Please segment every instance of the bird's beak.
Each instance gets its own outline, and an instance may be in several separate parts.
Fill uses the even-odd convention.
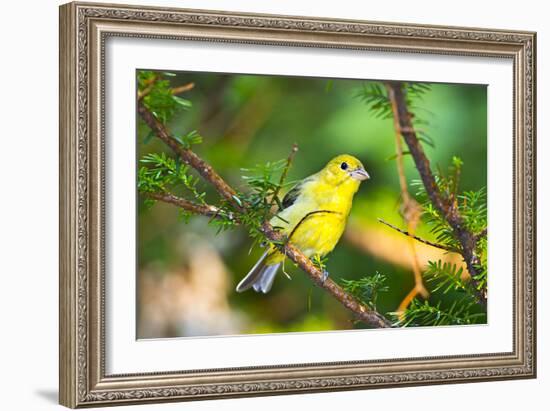
[[[369,174],[362,168],[358,168],[351,170],[349,173],[351,177],[357,180],[361,181],[366,180],[370,178]]]

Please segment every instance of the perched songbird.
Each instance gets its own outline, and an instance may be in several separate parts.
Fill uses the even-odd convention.
[[[336,245],[344,231],[347,219],[350,212],[354,195],[357,191],[361,181],[370,178],[360,161],[351,155],[339,155],[331,160],[321,171],[304,179],[298,183],[287,193],[282,202],[283,209],[271,221],[272,226],[280,227],[280,232],[286,235],[289,241],[309,257],[315,256],[322,257],[331,252]],[[276,274],[285,257],[271,244],[268,249],[250,271],[236,287],[236,292],[242,292],[252,287],[257,292],[267,293],[271,288]],[[325,279],[328,274],[325,270]]]

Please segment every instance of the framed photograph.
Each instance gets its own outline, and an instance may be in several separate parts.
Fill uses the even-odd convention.
[[[536,35],[532,32],[415,25],[71,2],[60,7],[60,403],[72,407],[299,393],[536,377],[535,287],[535,100]]]

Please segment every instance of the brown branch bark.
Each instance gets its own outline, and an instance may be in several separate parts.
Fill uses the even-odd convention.
[[[421,208],[417,201],[410,196],[408,189],[404,168],[402,141],[400,131],[400,126],[397,117],[394,116],[395,141],[396,149],[396,162],[399,179],[402,203],[401,209],[403,218],[409,233],[413,236],[421,217]],[[403,313],[415,297],[419,294],[424,298],[428,298],[429,294],[424,284],[416,249],[416,245],[411,237],[409,241],[415,284],[413,288],[401,302],[396,311]]]
[[[175,87],[171,89],[171,93],[174,95],[183,93],[188,91],[194,88],[195,84],[192,82],[177,87]]]
[[[439,190],[434,176],[432,173],[429,161],[418,139],[411,120],[411,115],[408,110],[402,83],[398,82],[387,82],[386,86],[393,113],[402,135],[414,160],[415,164],[427,193],[430,200],[439,213],[443,216],[451,227],[462,248],[461,253],[463,257],[474,284],[477,285],[474,276],[480,273],[480,260],[475,251],[477,240],[476,236],[465,227],[463,220],[454,202],[449,199],[445,198]],[[479,302],[486,305],[486,290],[481,290],[478,295]]]
[[[175,205],[192,213],[206,216],[214,218],[218,218],[221,217],[222,211],[217,207],[208,204],[204,205],[195,203],[180,197],[174,195],[170,193],[141,192],[141,194],[146,197],[159,201],[166,202]],[[234,216],[228,216],[232,219],[234,219]]]
[[[278,232],[266,221],[262,225],[261,230],[268,240],[280,243],[280,251],[297,264],[311,279],[314,283],[328,292],[346,308],[352,312],[357,319],[374,328],[386,328],[391,327],[391,323],[384,316],[361,303],[331,279],[324,280],[324,273],[307,257],[287,240],[282,234]],[[164,125],[158,121],[146,107],[138,102],[138,111],[141,117],[160,139],[172,149],[184,162],[192,167],[208,182],[216,189],[221,196],[233,204],[238,212],[246,212],[245,206],[238,203],[235,199],[236,192],[218,175],[212,167],[192,151],[181,146],[168,131]],[[170,194],[146,194],[152,198],[179,206],[189,211],[214,217],[218,208],[211,206],[202,206]],[[238,216],[234,217],[238,223]]]
[[[228,185],[222,177],[206,162],[190,149],[185,148],[173,137],[162,123],[154,117],[154,115],[140,102],[138,102],[138,111],[141,117],[144,121],[155,134],[161,140],[180,157],[182,161],[193,168],[207,181],[212,184],[218,193],[238,210],[243,210],[242,205],[235,199],[236,193],[234,189]]]
[[[307,257],[291,243],[286,241],[285,237],[274,229],[267,221],[262,226],[262,230],[265,236],[271,241],[282,242],[281,251],[293,261],[320,287],[324,289],[328,292],[349,310],[353,312],[357,319],[376,328],[384,328],[391,327],[391,323],[382,315],[376,311],[371,309],[360,303],[352,296],[345,291],[337,284],[329,278],[323,281],[324,273]]]
[[[487,228],[486,228],[480,232],[476,234],[476,238],[479,239],[483,237],[486,237],[487,235]]]
[[[415,235],[407,231],[403,230],[388,222],[384,221],[384,220],[379,218],[378,221],[383,224],[411,238],[423,243],[431,246],[437,248],[444,250],[448,252],[455,252],[455,251],[443,245],[437,243],[431,242]]]

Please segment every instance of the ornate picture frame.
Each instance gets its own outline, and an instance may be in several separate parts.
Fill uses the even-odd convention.
[[[70,3],[60,7],[60,403],[70,408],[136,403],[298,393],[526,378],[536,377],[536,262],[536,124],[536,34],[528,32],[322,19],[282,16],[84,3]],[[483,354],[285,365],[108,375],[105,369],[105,295],[106,291],[105,270],[105,189],[104,105],[105,101],[105,41],[112,37],[121,37],[249,44],[264,46],[291,46],[418,53],[430,55],[475,56],[507,59],[513,62],[513,142],[513,194],[514,202],[513,351]]]

